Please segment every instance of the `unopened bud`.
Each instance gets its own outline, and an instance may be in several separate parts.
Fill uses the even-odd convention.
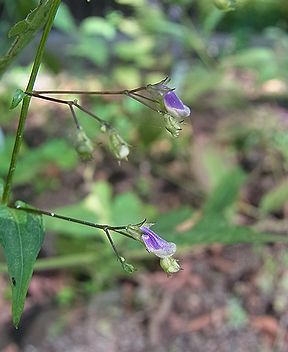
[[[129,154],[129,146],[119,134],[116,130],[111,128],[108,132],[109,136],[109,143],[110,149],[114,156],[119,160],[127,159],[127,158]]]
[[[180,123],[177,118],[174,117],[169,114],[164,114],[164,116],[165,128],[170,132],[173,137],[178,137],[180,134],[181,128]]]
[[[131,274],[132,273],[136,271],[137,269],[131,264],[127,263],[125,258],[124,257],[120,257],[121,264],[124,271]]]
[[[84,161],[91,160],[93,156],[92,157],[93,149],[93,145],[90,139],[86,134],[82,128],[78,129],[77,128],[77,132],[74,144],[76,150],[82,161],[83,160]]]
[[[165,257],[160,259],[160,266],[162,267],[163,271],[167,273],[168,274],[172,274],[177,272],[182,269],[181,268],[176,259],[172,257]]]

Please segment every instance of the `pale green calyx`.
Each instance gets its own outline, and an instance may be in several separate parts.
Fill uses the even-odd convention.
[[[177,118],[176,118],[169,114],[164,114],[164,116],[165,128],[170,132],[173,137],[178,137],[180,134],[181,128],[180,123]]]
[[[119,160],[127,159],[128,156],[130,151],[129,146],[114,128],[110,128],[108,131],[109,139],[109,146],[111,151],[115,157]]]
[[[164,271],[168,274],[172,274],[177,272],[182,269],[181,268],[179,264],[178,265],[178,260],[172,257],[166,257],[160,259],[160,265]]]
[[[75,148],[77,152],[81,159],[85,161],[87,160],[91,160],[93,151],[94,150],[93,145],[90,139],[86,134],[84,130],[80,127],[77,131],[76,137],[74,143]]]
[[[143,234],[138,225],[128,225],[126,228],[126,232],[135,239],[141,241],[141,237]]]

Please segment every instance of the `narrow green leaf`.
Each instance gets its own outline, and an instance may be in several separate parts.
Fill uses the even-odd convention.
[[[13,322],[16,327],[18,327],[22,312],[23,312],[25,300],[31,278],[32,277],[33,267],[43,242],[44,236],[44,230],[41,216],[28,213],[24,211],[9,208],[1,204],[0,209],[0,243],[3,248],[7,263],[12,290],[12,312]]]
[[[260,208],[266,213],[279,210],[283,207],[285,203],[288,203],[288,178],[279,183],[269,191],[269,192],[265,194],[261,200],[260,204]]]
[[[192,209],[188,215],[188,208],[180,208],[179,210],[168,213],[159,218],[153,229],[166,240],[175,242],[179,247],[197,244],[211,244],[218,243],[225,244],[248,243],[274,243],[279,242],[288,243],[288,237],[283,235],[277,235],[266,233],[260,233],[247,226],[239,226],[228,223],[220,214],[208,215],[204,215],[197,223],[197,219],[193,220]]]
[[[16,89],[15,93],[14,93],[10,107],[10,111],[11,110],[17,107],[21,101],[22,101],[25,96],[25,93],[20,89]]]
[[[8,66],[13,60],[22,50],[34,37],[38,30],[43,27],[46,22],[49,10],[53,3],[53,0],[42,0],[39,4],[33,11],[29,13],[27,17],[23,20],[15,24],[10,30],[8,34],[8,38],[15,37],[15,39],[5,55],[0,58],[0,75],[5,71]]]

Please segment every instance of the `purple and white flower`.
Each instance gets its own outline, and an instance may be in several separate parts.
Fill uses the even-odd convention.
[[[170,257],[176,252],[176,244],[172,242],[168,242],[163,239],[146,226],[141,226],[140,229],[141,230],[143,234],[142,234],[141,238],[145,245],[148,252],[154,253],[157,256],[161,258],[165,258]]]
[[[163,101],[165,108],[170,115],[176,118],[184,118],[189,116],[190,114],[190,109],[188,106],[184,105],[180,98],[178,97],[174,91],[168,91],[164,96]]]
[[[172,88],[168,87],[167,84],[169,81],[168,77],[158,83],[149,85],[147,86],[147,90],[152,97],[162,106],[166,113],[170,114],[173,118],[184,118],[189,116],[191,112],[189,107],[185,105]]]

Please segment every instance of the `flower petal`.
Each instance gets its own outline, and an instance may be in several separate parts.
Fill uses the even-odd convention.
[[[183,103],[179,97],[178,97],[174,91],[168,91],[164,96],[164,100],[163,98],[164,105],[168,113],[170,113],[173,117],[177,117],[181,118],[186,117],[190,115],[190,108],[183,104]]]
[[[172,242],[168,242],[163,239],[151,230],[145,226],[141,226],[140,228],[143,233],[141,237],[148,251],[153,253],[157,256],[161,258],[164,258],[172,256],[176,251],[176,244]]]

